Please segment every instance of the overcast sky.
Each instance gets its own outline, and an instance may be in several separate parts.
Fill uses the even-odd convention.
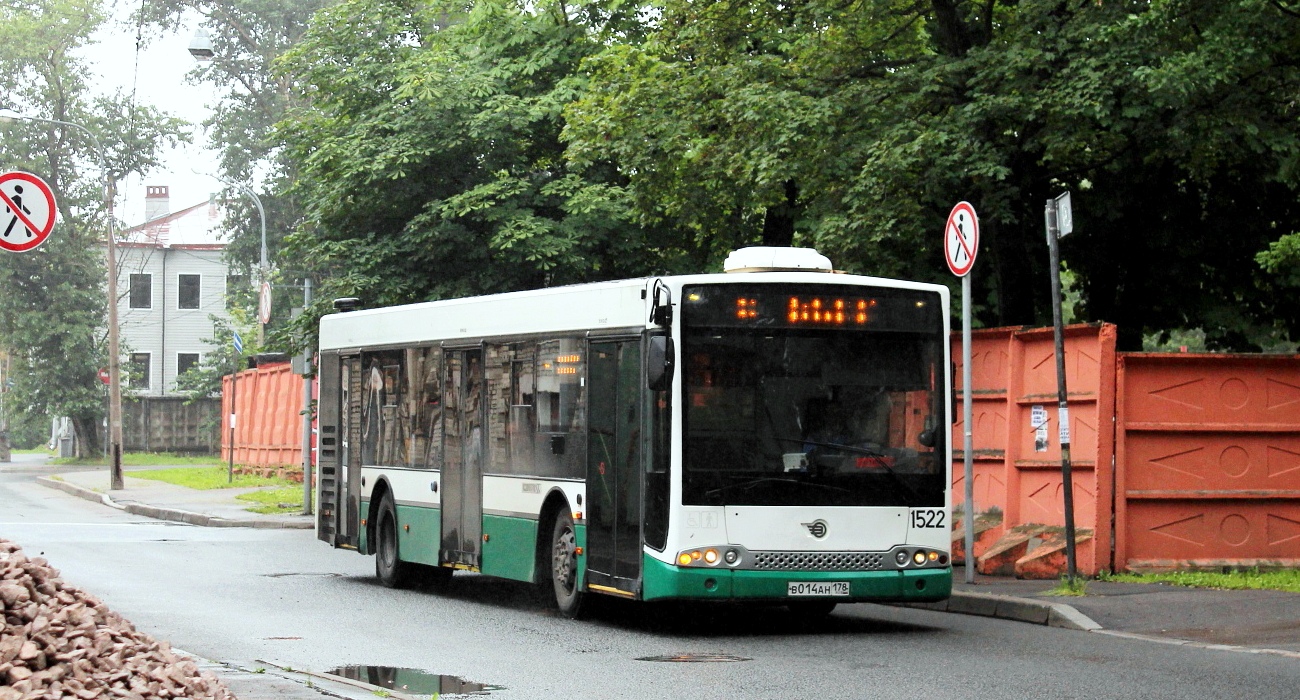
[[[136,27],[127,20],[132,3],[119,1],[115,3],[116,19],[108,23],[95,37],[99,41],[87,49],[84,55],[100,76],[99,89],[110,94],[116,87],[129,94],[135,80],[137,104],[150,105],[193,123],[192,131],[193,143],[166,152],[163,165],[142,178],[134,174],[119,183],[118,216],[129,225],[143,223],[145,185],[164,185],[170,187],[170,209],[174,211],[208,200],[209,194],[223,189],[220,181],[192,172],[217,173],[217,159],[215,153],[208,149],[208,141],[200,124],[210,113],[210,106],[218,102],[212,87],[190,85],[185,76],[196,65],[187,50],[197,24],[197,17],[176,33],[156,38],[139,51],[137,73]]]

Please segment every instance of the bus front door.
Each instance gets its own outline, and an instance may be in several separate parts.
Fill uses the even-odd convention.
[[[481,349],[446,350],[443,404],[444,438],[444,455],[440,486],[442,540],[440,561],[475,568],[480,566],[482,527],[482,473],[486,439],[484,424],[484,376],[483,353]]]
[[[630,339],[615,341],[594,341],[589,344],[588,371],[587,528],[587,583],[594,590],[630,597],[638,597],[641,571],[641,429],[642,378],[640,340]]]

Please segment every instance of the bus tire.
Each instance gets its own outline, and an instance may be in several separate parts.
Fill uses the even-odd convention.
[[[376,576],[383,585],[390,588],[402,588],[409,584],[411,577],[412,565],[402,561],[400,557],[395,509],[391,494],[386,492],[379,506],[375,530],[376,535],[375,552]]]
[[[578,558],[576,550],[576,532],[572,518],[565,508],[556,515],[552,529],[551,548],[551,579],[557,608],[562,615],[569,618],[580,617],[584,595],[578,586]]]
[[[808,600],[787,603],[786,606],[791,613],[799,617],[810,620],[815,620],[827,617],[837,607],[837,603],[833,601],[819,600]]]

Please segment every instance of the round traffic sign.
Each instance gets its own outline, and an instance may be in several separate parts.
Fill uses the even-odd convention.
[[[951,272],[958,277],[965,277],[972,268],[977,254],[979,242],[979,224],[974,208],[969,202],[961,201],[953,208],[947,220],[944,231],[944,249],[946,262]]]
[[[109,369],[107,367],[99,369],[97,376],[101,382],[107,385],[111,381]]]
[[[270,322],[272,304],[271,291],[271,285],[268,281],[264,281],[261,286],[259,296],[259,307],[258,316],[261,323],[266,324]]]
[[[39,246],[48,236],[53,227],[57,211],[53,194],[47,183],[36,175],[24,172],[11,172],[0,175],[0,248],[15,252],[23,252]]]

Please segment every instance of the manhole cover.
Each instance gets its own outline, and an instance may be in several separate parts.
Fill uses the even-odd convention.
[[[688,663],[713,663],[740,662],[752,660],[750,658],[732,655],[722,654],[696,653],[682,653],[666,655],[643,657],[638,658],[639,661]]]

